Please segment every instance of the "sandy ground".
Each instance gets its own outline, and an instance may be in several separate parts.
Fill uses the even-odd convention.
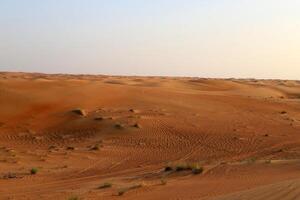
[[[102,199],[189,200],[262,200],[266,199],[291,200],[300,199],[300,81],[219,79],[179,78],[153,77],[122,77],[75,75],[51,75],[1,72],[0,80],[0,199],[54,199],[58,200],[95,199]]]

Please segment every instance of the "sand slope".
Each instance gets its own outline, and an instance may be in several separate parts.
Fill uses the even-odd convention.
[[[300,81],[266,80],[213,79],[150,77],[119,77],[80,75],[54,75],[1,72],[0,80],[0,199],[67,199],[73,196],[84,199],[212,199],[220,200],[235,199],[299,199],[300,161]],[[191,170],[175,171],[164,171],[166,166],[176,167],[183,164],[200,166],[204,169],[203,173],[195,175]],[[112,187],[98,189],[105,182],[111,183]],[[38,168],[38,174],[29,174],[32,168]]]

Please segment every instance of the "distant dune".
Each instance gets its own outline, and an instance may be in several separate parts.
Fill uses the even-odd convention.
[[[217,79],[165,77],[139,77],[91,75],[56,75],[1,72],[0,80],[0,199],[96,199],[136,199],[155,200],[159,199],[214,200],[250,200],[268,199],[289,200],[300,199],[300,81],[294,80]]]

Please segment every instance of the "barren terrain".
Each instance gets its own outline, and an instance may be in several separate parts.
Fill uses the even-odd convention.
[[[291,200],[300,199],[300,81],[237,79],[214,79],[159,77],[132,77],[77,75],[55,75],[1,72],[0,77],[0,199],[53,199],[60,200],[93,199],[180,200],[283,200]]]

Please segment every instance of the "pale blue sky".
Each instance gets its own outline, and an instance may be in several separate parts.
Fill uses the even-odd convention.
[[[85,73],[133,75],[164,75],[187,76],[216,77],[240,77],[273,78],[300,79],[300,0],[294,0],[0,0],[0,71],[21,71],[53,73]]]

